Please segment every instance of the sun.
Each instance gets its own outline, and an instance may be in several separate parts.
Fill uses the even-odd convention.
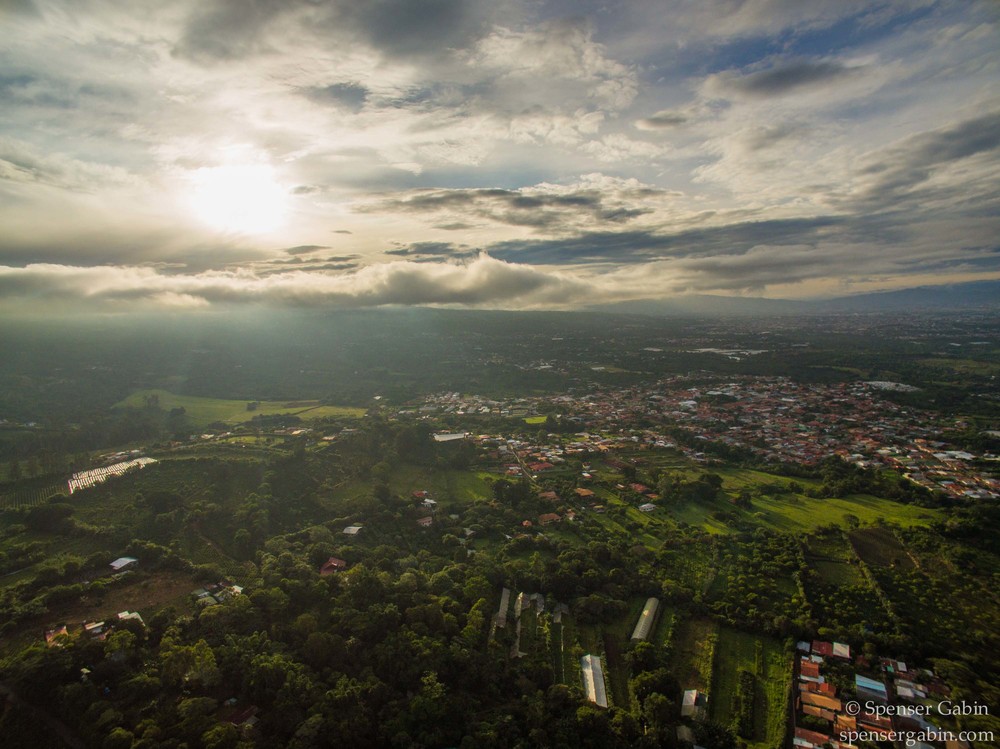
[[[277,180],[271,167],[264,164],[248,164],[200,168],[193,173],[191,200],[195,212],[201,220],[220,231],[250,234],[262,234],[275,230],[283,224],[287,208],[287,192]]]

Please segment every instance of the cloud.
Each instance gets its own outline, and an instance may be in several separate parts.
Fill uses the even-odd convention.
[[[370,92],[366,87],[355,83],[335,83],[324,87],[307,89],[306,94],[315,102],[332,104],[343,107],[354,112],[360,111],[367,100]]]
[[[309,254],[319,250],[329,249],[329,246],[323,245],[301,245],[283,249],[284,254],[296,255]]]
[[[222,272],[215,271],[194,275],[166,275],[154,269],[113,266],[84,267],[44,264],[33,264],[20,269],[0,265],[0,302],[7,306],[76,302],[102,309],[125,309],[139,305],[160,305],[204,307],[209,305],[263,303],[297,306],[369,307],[386,305],[565,306],[581,303],[601,292],[590,283],[560,272],[543,271],[482,256],[470,261],[426,263],[399,261],[369,266],[345,275],[296,271],[265,276],[244,271]]]
[[[456,219],[452,224],[445,223],[442,228],[458,230],[470,227],[464,219],[472,217],[504,225],[551,231],[579,230],[587,225],[624,224],[654,211],[642,201],[653,199],[668,199],[672,193],[644,185],[635,180],[623,180],[592,173],[571,185],[542,184],[516,190],[498,188],[418,190],[384,198],[358,207],[363,212],[400,212],[432,216],[437,221],[442,214]]]
[[[745,222],[669,233],[653,230],[630,230],[610,232],[589,232],[562,239],[512,240],[494,243],[486,248],[492,256],[514,262],[548,265],[563,265],[577,263],[596,263],[627,264],[648,262],[655,259],[697,256],[739,255],[764,242],[796,244],[815,239],[823,232],[843,224],[843,218],[828,217]]]
[[[689,116],[681,112],[673,110],[662,110],[648,117],[636,121],[636,127],[641,130],[652,131],[666,130],[671,129],[688,122]]]
[[[747,73],[738,73],[729,71],[711,76],[706,80],[706,90],[715,95],[731,95],[761,98],[785,95],[803,89],[813,89],[863,73],[863,67],[849,67],[837,61],[820,61],[798,60],[780,62],[772,67]]]
[[[856,195],[867,204],[889,208],[900,207],[905,198],[914,197],[914,190],[924,187],[941,197],[944,193],[957,190],[967,200],[978,194],[997,202],[995,177],[1000,169],[1000,111],[996,110],[935,130],[908,137],[888,148],[867,155],[858,173],[860,188]],[[965,166],[963,173],[953,175],[953,180],[947,181],[950,170]],[[985,183],[976,177],[986,177]],[[925,200],[932,196],[926,195],[920,196]]]
[[[381,54],[393,58],[433,57],[458,47],[466,46],[485,33],[493,13],[489,3],[461,0],[370,0],[364,3],[335,0],[320,3],[309,0],[217,0],[209,4],[199,4],[186,21],[182,34],[174,48],[176,55],[204,64],[244,59],[257,54],[273,52],[287,41],[287,37],[277,32],[283,30],[304,40],[318,33],[334,43],[364,42]]]

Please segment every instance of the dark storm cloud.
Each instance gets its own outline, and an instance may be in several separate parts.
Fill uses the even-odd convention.
[[[301,3],[294,0],[217,0],[201,5],[189,18],[181,36],[173,50],[176,55],[197,61],[228,60],[241,59],[265,49],[264,32],[268,24],[277,17],[300,7]]]
[[[362,108],[367,100],[370,92],[367,88],[361,85],[352,83],[337,83],[325,87],[308,89],[305,94],[312,100],[319,103],[332,104],[356,112]]]
[[[419,258],[439,258],[462,259],[476,256],[479,251],[471,250],[465,245],[459,245],[447,242],[424,241],[412,243],[404,247],[396,248],[384,251],[386,255],[414,258],[414,262],[420,262]]]
[[[754,97],[766,97],[782,95],[799,89],[814,87],[818,85],[841,79],[851,74],[853,70],[839,63],[825,62],[795,61],[778,65],[769,69],[740,75],[731,72],[722,74],[714,78],[715,83],[722,91]]]
[[[369,0],[365,2],[344,2],[341,17],[366,36],[375,47],[386,54],[399,57],[437,55],[448,50],[466,46],[487,32],[489,16],[487,4],[458,0]]]
[[[440,56],[452,49],[466,46],[487,32],[490,14],[486,3],[476,3],[465,0],[367,0],[361,3],[340,0],[322,3],[311,0],[216,0],[205,4],[189,17],[173,53],[200,62],[242,59],[268,49],[268,27],[283,17],[295,19],[302,35],[321,34],[328,43],[365,41],[388,57]]]
[[[687,122],[690,117],[680,112],[668,110],[663,110],[649,117],[638,120],[635,125],[640,129],[654,131],[672,129]]]
[[[28,16],[38,16],[38,11],[32,0],[0,0],[0,16],[6,14]]]
[[[806,219],[771,220],[692,230],[671,234],[664,234],[649,230],[613,232],[590,232],[571,238],[547,240],[517,240],[495,243],[487,248],[491,256],[510,261],[544,265],[558,265],[578,263],[640,263],[666,258],[741,254],[760,244],[797,244],[816,241],[822,230],[844,224],[844,220],[832,216]]]
[[[284,253],[292,255],[300,255],[310,253],[318,250],[329,249],[329,247],[325,245],[300,245],[293,247],[287,248],[283,250]]]
[[[951,164],[977,156],[999,162],[995,166],[1000,170],[1000,161],[996,158],[1000,150],[1000,112],[992,112],[982,116],[957,123],[949,127],[913,136],[895,146],[880,153],[860,171],[860,177],[869,181],[861,196],[867,203],[892,207],[909,193],[928,181],[937,171],[945,169]],[[972,199],[975,190],[966,183],[951,182],[934,187],[934,191],[943,192],[958,190]],[[995,185],[990,188],[991,195],[996,196]]]

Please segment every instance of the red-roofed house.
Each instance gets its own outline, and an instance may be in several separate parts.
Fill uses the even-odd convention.
[[[832,656],[833,652],[833,646],[831,642],[817,641],[812,641],[812,652],[819,655],[826,657]]]
[[[321,576],[326,576],[332,574],[337,571],[345,569],[348,566],[346,561],[335,557],[331,557],[320,567],[320,572]]]
[[[795,739],[800,739],[814,746],[820,747],[832,740],[831,737],[817,732],[808,730],[800,727],[795,727]]]
[[[819,664],[804,660],[800,662],[800,672],[802,676],[813,678],[818,678],[820,675]]]

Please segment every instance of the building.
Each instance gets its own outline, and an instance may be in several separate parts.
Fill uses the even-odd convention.
[[[602,664],[599,657],[588,654],[581,657],[581,666],[584,690],[587,699],[598,706],[608,708],[606,688]]]
[[[122,621],[130,620],[139,622],[145,628],[145,624],[139,612],[131,611],[126,610],[118,613],[118,619]]]
[[[642,641],[646,640],[652,631],[658,611],[659,603],[657,598],[650,597],[646,602],[633,631],[631,638],[632,641]]]
[[[343,533],[347,535],[354,536],[358,534],[363,527],[357,524],[353,524],[344,528]]]
[[[46,642],[49,647],[57,646],[60,647],[63,645],[64,639],[69,637],[68,629],[66,625],[64,625],[52,630],[46,631],[45,636]]]
[[[855,680],[856,690],[859,698],[874,698],[883,702],[888,702],[888,697],[887,688],[883,682],[874,680],[856,673]]]
[[[554,522],[558,522],[562,519],[557,513],[547,513],[539,516],[538,520],[541,525],[547,525]]]
[[[121,557],[109,563],[113,572],[119,572],[132,569],[138,566],[138,559],[131,557]]]
[[[652,503],[644,503],[638,507],[639,510],[647,513],[655,511],[658,507]]]
[[[684,692],[682,701],[681,714],[684,717],[690,717],[697,720],[702,719],[706,713],[707,703],[707,697],[696,689],[689,689]]]
[[[327,576],[336,572],[347,568],[347,561],[332,556],[320,567],[320,576]]]

